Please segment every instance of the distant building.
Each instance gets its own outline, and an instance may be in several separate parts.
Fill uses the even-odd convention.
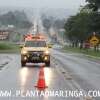
[[[20,41],[21,35],[21,34],[13,30],[8,29],[10,30],[6,29],[0,29],[0,41],[5,41],[16,42]]]
[[[8,28],[12,28],[12,29],[16,26],[12,25],[8,25]]]
[[[9,38],[9,31],[5,30],[0,30],[0,40],[8,40]]]

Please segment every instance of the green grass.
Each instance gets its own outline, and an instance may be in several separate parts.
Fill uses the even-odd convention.
[[[100,57],[100,51],[96,52],[96,51],[90,49],[88,50],[77,48],[69,47],[65,47],[63,48],[65,52],[69,52],[80,53],[92,56],[99,57]]]
[[[0,53],[15,53],[20,51],[20,49],[18,45],[8,42],[0,42]]]

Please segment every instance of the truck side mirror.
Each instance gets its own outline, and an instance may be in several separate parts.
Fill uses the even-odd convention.
[[[52,48],[52,45],[48,44],[47,48],[48,46],[48,48]]]

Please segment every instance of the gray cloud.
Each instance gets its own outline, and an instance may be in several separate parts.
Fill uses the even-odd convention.
[[[65,8],[76,9],[80,7],[78,6],[85,4],[85,0],[0,0],[0,6],[11,6],[22,7],[26,7],[41,8]]]

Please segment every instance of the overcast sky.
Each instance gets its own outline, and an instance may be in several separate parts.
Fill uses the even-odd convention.
[[[41,8],[47,8],[45,7],[52,8],[65,8],[76,9],[80,7],[81,4],[82,6],[85,2],[85,0],[0,0],[0,6],[11,6],[15,7],[13,6],[20,7],[18,6],[22,7],[26,7]]]

